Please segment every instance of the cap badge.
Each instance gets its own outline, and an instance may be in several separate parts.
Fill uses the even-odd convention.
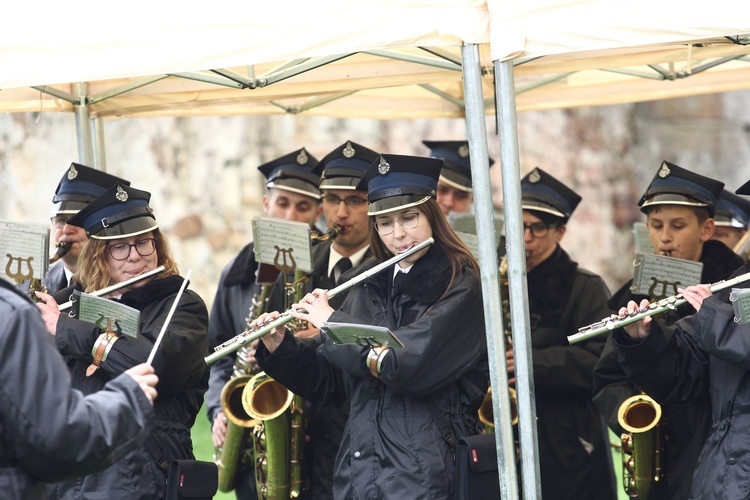
[[[534,169],[531,173],[529,177],[529,182],[533,183],[537,183],[541,180],[541,176],[538,170],[539,169]]]
[[[297,155],[296,159],[297,163],[301,165],[306,165],[308,162],[308,157],[304,149]]]
[[[71,165],[67,175],[67,177],[70,181],[71,180],[75,179],[78,175],[78,172],[74,165]]]
[[[380,159],[378,167],[378,172],[382,175],[384,175],[388,173],[390,169],[390,167],[389,163],[385,160],[383,156],[380,156]]]
[[[659,177],[664,178],[668,176],[671,172],[666,162],[664,162],[661,167],[658,173]]]
[[[125,202],[128,200],[128,193],[119,185],[118,184],[115,196],[118,201]]]
[[[465,145],[461,145],[458,149],[458,154],[461,158],[465,158],[469,157],[469,150],[468,146],[464,144]]]
[[[353,157],[355,155],[355,151],[353,147],[352,146],[350,141],[348,141],[345,147],[342,152],[344,157],[348,159]]]

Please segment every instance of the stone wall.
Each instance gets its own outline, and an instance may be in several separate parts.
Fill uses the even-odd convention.
[[[259,213],[264,184],[256,166],[305,145],[318,159],[347,138],[381,151],[404,154],[427,154],[420,140],[463,139],[466,133],[463,120],[372,121],[298,116],[264,117],[227,117],[124,119],[104,122],[107,171],[130,180],[134,187],[151,191],[156,217],[167,235],[182,272],[193,269],[192,284],[210,306],[221,268],[250,240],[250,220]],[[523,113],[518,116],[521,175],[538,165],[576,190],[584,199],[570,221],[563,245],[584,267],[602,275],[613,290],[632,275],[632,222],[642,218],[635,204],[663,159],[726,182],[728,188],[735,189],[750,177],[749,92],[736,93],[604,107]],[[77,160],[75,124],[72,115],[47,113],[43,114],[8,114],[0,116],[0,220],[43,223],[48,220],[52,194],[68,163]],[[499,142],[493,117],[488,117],[487,124],[490,155],[499,160]],[[501,203],[499,161],[491,169],[495,202]]]

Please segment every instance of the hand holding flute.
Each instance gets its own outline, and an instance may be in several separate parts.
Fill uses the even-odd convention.
[[[696,312],[700,310],[703,300],[712,295],[712,293],[710,285],[701,284],[688,287],[684,289],[678,289],[682,297],[691,305],[695,308]],[[623,328],[629,336],[635,340],[640,340],[644,339],[650,334],[652,325],[652,316],[647,316],[640,320],[623,326]],[[633,301],[629,301],[626,307],[621,308],[618,312],[620,318],[627,317],[649,309],[649,303],[648,299],[642,299],[640,305]]]

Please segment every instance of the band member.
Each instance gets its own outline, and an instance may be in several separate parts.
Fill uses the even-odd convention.
[[[569,345],[566,339],[569,333],[608,314],[606,302],[610,292],[601,277],[579,267],[559,245],[566,232],[569,218],[581,200],[580,196],[551,175],[536,167],[521,182],[525,250],[531,332],[532,356],[537,415],[538,439],[542,494],[544,498],[559,499],[598,498],[616,498],[614,478],[606,429],[599,414],[591,400],[592,373],[604,343],[604,339],[595,339],[582,345]],[[510,382],[512,381],[515,363],[513,350],[506,352]]]
[[[471,213],[473,209],[473,201],[471,171],[471,165],[469,153],[469,146],[467,141],[423,141],[423,144],[429,148],[431,157],[442,159],[444,163],[438,182],[437,195],[437,202],[445,216],[452,212],[461,213]],[[489,166],[495,162],[489,157]]]
[[[118,183],[129,186],[129,182],[110,174],[76,163],[71,163],[59,183],[52,200],[54,204],[51,218],[53,243],[56,247],[63,242],[66,246],[66,253],[57,261],[51,265],[42,282],[48,293],[53,295],[58,291],[69,286],[73,275],[76,271],[78,256],[88,239],[83,228],[67,224],[68,220],[80,210],[110,187]]]
[[[715,282],[726,278],[743,263],[742,259],[723,244],[713,240],[715,208],[724,183],[695,173],[665,161],[660,166],[638,204],[644,214],[654,252],[682,259],[703,263],[701,282]],[[672,401],[662,406],[663,445],[662,464],[663,477],[655,493],[661,498],[688,498],[693,472],[700,452],[710,428],[710,409],[707,391],[699,392],[689,401]],[[618,411],[626,399],[642,392],[627,377],[619,364],[612,339],[609,339],[594,371],[594,401],[612,430],[619,436],[624,432],[617,418]],[[630,280],[608,302],[610,312],[619,310],[631,301],[638,303],[649,297],[632,294]],[[687,303],[662,315],[661,319],[667,326],[694,311]]]
[[[98,393],[85,397],[78,391],[72,389],[68,370],[47,332],[38,310],[26,296],[22,295],[4,280],[0,280],[0,347],[1,352],[0,374],[3,390],[3,403],[0,407],[0,437],[3,443],[0,453],[3,466],[0,470],[0,485],[3,497],[17,499],[44,498],[44,488],[40,481],[54,481],[92,473],[107,467],[126,453],[142,443],[150,433],[153,425],[152,403],[156,397],[155,387],[158,380],[151,367],[144,364],[133,367],[111,381]]]
[[[740,251],[738,245],[745,235],[750,225],[750,201],[736,195],[730,191],[724,189],[719,197],[714,218],[715,222],[715,228],[712,239],[721,241],[736,252]]]
[[[60,313],[57,301],[47,294],[36,293],[45,302],[39,305],[48,330],[54,337],[59,350],[68,360],[74,387],[86,394],[96,394],[110,380],[131,367],[148,359],[183,283],[167,243],[149,205],[150,193],[117,183],[68,220],[68,224],[84,228],[90,240],[81,252],[78,270],[74,278],[75,287],[87,292],[99,290],[141,275],[163,265],[166,269],[159,274],[137,281],[109,297],[140,311],[138,335],[117,334],[114,327],[105,331],[97,325]],[[160,397],[155,403],[156,428],[144,444],[101,472],[80,479],[60,482],[50,486],[49,493],[52,498],[165,498],[168,465],[175,459],[194,459],[190,431],[202,404],[208,376],[204,358],[208,352],[208,315],[205,304],[196,293],[188,289],[182,293],[153,359],[153,365],[158,376]],[[71,295],[72,287],[58,293],[57,298],[64,299]]]
[[[306,223],[312,227],[321,214],[319,182],[320,176],[311,171],[318,163],[303,147],[264,164],[257,168],[266,178],[267,191],[262,200],[264,216]],[[209,328],[210,344],[212,348],[232,338],[248,328],[246,320],[254,307],[252,299],[259,300],[261,287],[256,280],[258,264],[255,258],[253,242],[243,248],[240,252],[222,271],[210,315]],[[217,448],[223,446],[227,428],[226,416],[222,410],[220,402],[221,391],[233,374],[234,357],[225,357],[210,366],[209,387],[206,396],[206,408],[208,417],[212,424],[213,443]],[[241,500],[253,500],[257,498],[255,479],[251,463],[244,463],[236,475],[235,495]]]
[[[451,213],[458,214],[473,214],[474,199],[473,201],[471,169],[469,146],[467,141],[423,141],[424,145],[430,148],[430,156],[444,161],[439,180],[436,200],[442,211],[448,217]],[[497,253],[499,259],[505,255],[506,247],[504,235],[501,230],[498,239]],[[488,158],[490,167],[494,162],[493,158]],[[449,222],[453,222],[449,216]]]
[[[320,161],[314,171],[322,176],[320,186],[323,202],[323,213],[328,227],[338,226],[342,230],[334,239],[322,242],[312,247],[313,271],[308,277],[307,290],[311,291],[316,288],[330,289],[334,287],[343,273],[370,257],[369,244],[370,223],[368,213],[367,191],[355,189],[367,169],[378,157],[378,153],[354,142],[348,141],[333,150]],[[306,436],[309,440],[305,459],[310,480],[310,498],[317,500],[333,499],[333,475],[335,459],[341,442],[349,407],[348,400],[338,404],[308,404],[306,410]],[[330,304],[335,308],[342,304],[346,294],[342,293],[331,300]]]
[[[358,269],[365,270],[432,237],[436,243],[402,260],[391,269],[372,275],[349,290],[347,297],[338,312],[329,306],[326,290],[317,289],[292,306],[293,316],[318,326],[327,321],[386,326],[405,344],[404,349],[374,348],[335,344],[322,332],[320,347],[314,348],[304,339],[297,339],[282,327],[263,337],[256,354],[264,371],[310,402],[350,400],[350,413],[334,469],[334,498],[453,498],[454,483],[454,460],[449,444],[441,436],[451,434],[458,438],[482,432],[475,415],[487,389],[488,369],[478,265],[468,250],[451,229],[434,199],[442,160],[383,154],[370,167],[356,188],[368,191],[369,213],[375,231],[371,231],[370,244],[374,258]],[[276,316],[275,312],[260,316],[258,324]]]

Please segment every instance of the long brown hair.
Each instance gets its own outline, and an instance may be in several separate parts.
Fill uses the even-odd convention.
[[[73,280],[82,285],[87,293],[102,289],[110,285],[111,274],[108,259],[107,241],[91,238],[84,246],[79,256],[77,269]],[[157,265],[164,265],[165,269],[156,279],[164,278],[175,275],[179,275],[179,270],[173,258],[166,238],[158,227],[150,233],[155,239],[155,246],[157,254]],[[149,233],[145,233],[142,237],[147,237]]]
[[[434,245],[439,246],[448,256],[451,266],[451,278],[446,290],[450,289],[455,279],[460,276],[464,269],[468,269],[477,276],[479,275],[479,267],[476,260],[468,248],[455,233],[435,200],[431,198],[425,202],[415,207],[425,216],[430,224],[435,242]],[[382,262],[393,256],[386,247],[376,230],[371,230],[370,235],[370,248],[376,259]],[[375,216],[370,216],[370,223],[375,222]]]

